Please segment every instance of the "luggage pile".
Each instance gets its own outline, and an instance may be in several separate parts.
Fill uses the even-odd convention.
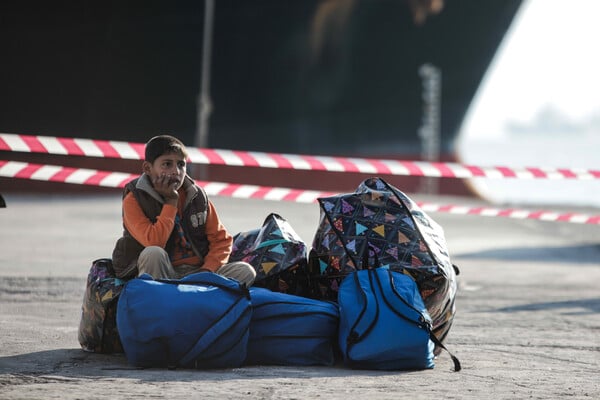
[[[455,299],[457,288],[456,276],[457,268],[451,263],[445,240],[443,229],[425,213],[406,195],[380,178],[371,178],[362,182],[354,193],[318,199],[320,207],[320,220],[309,257],[309,268],[314,290],[319,298],[336,300],[342,280],[355,271],[372,268],[383,268],[409,275],[415,281],[427,309],[432,319],[432,328],[435,335],[440,341],[444,340],[452,324],[455,313]]]
[[[87,351],[112,352],[122,349],[131,365],[143,367],[190,368],[219,368],[258,364],[285,365],[334,365],[339,359],[350,368],[393,370],[409,370],[433,368],[435,354],[445,348],[443,343],[454,319],[457,269],[450,262],[442,229],[400,191],[378,177],[363,181],[355,192],[319,199],[321,217],[310,251],[284,218],[276,214],[269,214],[260,228],[235,234],[231,261],[247,261],[257,270],[255,285],[248,289],[237,282],[210,272],[192,274],[180,280],[154,280],[149,276],[143,276],[121,285],[109,302],[102,302],[103,295],[116,286],[109,273],[102,279],[92,279],[92,271],[97,277],[98,261],[93,264],[84,301],[79,339],[82,346]],[[461,370],[459,360],[451,354],[455,371]],[[102,259],[104,267],[111,260]],[[118,342],[120,346],[104,344]]]

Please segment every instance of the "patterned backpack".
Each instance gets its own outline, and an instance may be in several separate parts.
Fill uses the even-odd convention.
[[[276,213],[271,213],[265,219],[261,228],[239,233],[234,236],[230,261],[243,261],[252,265],[255,269],[257,274],[254,286],[266,288],[276,292],[298,295],[306,295],[307,285],[307,261],[308,247],[285,219]]]
[[[116,316],[117,302],[125,282],[115,276],[113,271],[111,259],[104,258],[93,261],[89,272],[82,307],[82,313],[79,327],[78,338],[82,349],[89,352],[106,353],[122,353],[123,350],[117,329]]]

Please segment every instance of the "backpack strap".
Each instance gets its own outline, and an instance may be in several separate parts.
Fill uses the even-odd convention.
[[[454,372],[458,372],[462,369],[461,364],[458,358],[451,353],[435,335],[431,332],[430,333],[430,338],[434,343],[437,346],[441,348],[447,352],[450,356],[454,364]]]

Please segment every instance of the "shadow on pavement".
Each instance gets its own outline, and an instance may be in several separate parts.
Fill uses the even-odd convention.
[[[519,247],[496,249],[492,249],[470,253],[455,254],[454,258],[473,259],[489,259],[509,261],[532,261],[552,263],[561,263],[566,262],[580,264],[587,264],[600,266],[600,245],[594,244],[577,245],[558,247],[557,246],[539,247]]]
[[[565,309],[564,315],[583,315],[595,313],[600,313],[600,298],[591,298],[593,299],[570,300],[566,301],[533,303],[517,306],[506,307],[495,310],[498,312],[507,312],[507,313],[523,311],[535,311],[555,309]]]
[[[302,379],[318,377],[337,377],[398,375],[412,371],[394,371],[354,370],[347,368],[340,362],[333,366],[245,366],[236,368],[201,370],[188,369],[138,368],[129,365],[124,354],[104,354],[88,353],[78,349],[55,349],[10,356],[0,357],[0,386],[4,383],[17,384],[21,383],[40,382],[98,379],[129,379],[145,382],[167,382],[171,381],[186,382],[206,380],[257,379]],[[435,368],[446,368],[443,365]]]

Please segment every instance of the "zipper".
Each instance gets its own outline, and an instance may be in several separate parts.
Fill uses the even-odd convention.
[[[322,315],[327,317],[331,317],[335,319],[337,315],[323,311],[318,311],[312,312],[306,311],[308,312],[294,313],[289,313],[284,316],[279,315],[275,315],[259,318],[253,318],[253,321],[262,321],[280,319],[286,319],[290,317],[300,317],[318,315]]]
[[[286,318],[286,316],[291,315],[300,317],[310,315],[321,315],[330,316],[336,318],[339,316],[336,313],[323,310],[322,311],[323,307],[317,305],[321,310],[288,313],[283,317],[280,315],[274,315],[266,317],[255,319],[256,320],[264,320],[281,318]],[[303,303],[299,303],[283,301],[276,301],[274,302],[264,303],[257,306],[252,306],[254,310],[274,305],[306,305]]]
[[[429,332],[431,329],[431,325],[419,310],[417,309],[398,293],[395,287],[392,272],[388,270],[388,275],[390,280],[392,292],[398,298],[408,307],[414,311],[418,314],[418,322],[411,318],[406,316],[394,308],[389,302],[386,297],[380,280],[378,274],[376,277],[380,291],[381,291],[382,297],[386,304],[394,313],[402,318],[407,321]]]

